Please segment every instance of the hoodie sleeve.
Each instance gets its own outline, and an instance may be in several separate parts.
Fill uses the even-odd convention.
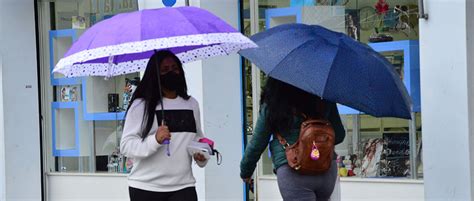
[[[145,158],[156,152],[161,145],[156,141],[154,133],[150,134],[143,140],[141,136],[142,134],[142,127],[144,119],[144,113],[145,103],[143,100],[137,99],[132,104],[126,115],[124,127],[122,136],[120,144],[120,150],[124,155],[128,157],[137,159],[141,158]]]

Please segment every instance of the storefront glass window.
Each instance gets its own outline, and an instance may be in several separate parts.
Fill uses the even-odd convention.
[[[255,26],[260,31],[285,23],[296,23],[317,24],[338,32],[342,32],[363,43],[367,44],[384,55],[393,66],[405,84],[414,101],[413,112],[414,119],[410,121],[396,118],[377,118],[357,112],[348,112],[342,109],[340,114],[346,130],[346,137],[343,143],[336,147],[340,160],[341,176],[346,177],[381,178],[408,178],[417,179],[422,178],[421,137],[421,115],[419,101],[419,80],[415,77],[419,76],[418,27],[418,8],[416,0],[385,1],[381,0],[316,0],[312,1],[300,0],[256,0],[258,11],[258,19],[253,19],[249,13],[257,11],[250,8],[253,1],[245,0],[242,13],[244,17],[244,27],[243,32],[247,35],[251,35],[250,27]],[[258,172],[259,177],[274,176],[270,155],[267,150],[262,156]],[[249,104],[259,97],[252,97],[252,84],[257,84],[252,80],[256,75],[250,74],[251,66],[250,62],[245,62],[247,95]],[[248,116],[254,114],[248,103],[247,111]],[[273,15],[280,12],[285,15]],[[253,118],[247,118],[249,123]],[[248,132],[250,139],[252,133]],[[260,80],[259,85],[263,86]]]
[[[51,74],[52,68],[84,31],[96,23],[120,13],[138,10],[137,0],[61,0],[51,1],[43,0],[38,2],[39,23],[40,53],[41,68],[40,75],[43,81],[41,86],[43,127],[43,141],[45,165],[50,172],[86,172],[90,173],[101,172],[126,173],[130,170],[131,164],[119,151],[119,143],[121,136],[124,114],[130,98],[130,91],[139,81],[139,73],[129,74],[108,79],[97,77],[66,78],[60,74]]]

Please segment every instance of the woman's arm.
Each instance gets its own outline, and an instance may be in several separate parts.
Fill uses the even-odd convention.
[[[161,145],[157,142],[154,135],[148,135],[143,141],[141,135],[142,129],[142,125],[145,103],[143,100],[136,99],[132,104],[130,108],[127,113],[126,117],[122,136],[120,144],[120,150],[125,156],[136,159],[145,158],[156,152]]]
[[[243,159],[241,161],[240,167],[241,171],[240,175],[243,179],[251,177],[255,169],[257,163],[261,155],[267,146],[270,140],[271,134],[266,130],[265,121],[265,107],[262,107],[261,111],[256,124],[252,138],[246,147]]]

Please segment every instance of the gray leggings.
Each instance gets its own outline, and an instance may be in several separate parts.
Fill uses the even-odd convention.
[[[302,175],[296,172],[287,165],[283,165],[277,169],[277,177],[279,189],[284,201],[328,201],[334,189],[335,184],[337,177],[337,167],[336,162],[334,159],[330,168],[326,173],[319,175]]]

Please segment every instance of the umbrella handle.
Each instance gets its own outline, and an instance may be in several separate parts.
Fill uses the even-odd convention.
[[[170,156],[170,150],[169,148],[170,140],[165,140],[161,143],[164,144],[168,145],[167,146],[166,148],[167,154],[166,152],[167,156]],[[164,116],[161,122],[161,126],[165,125],[165,123]]]

